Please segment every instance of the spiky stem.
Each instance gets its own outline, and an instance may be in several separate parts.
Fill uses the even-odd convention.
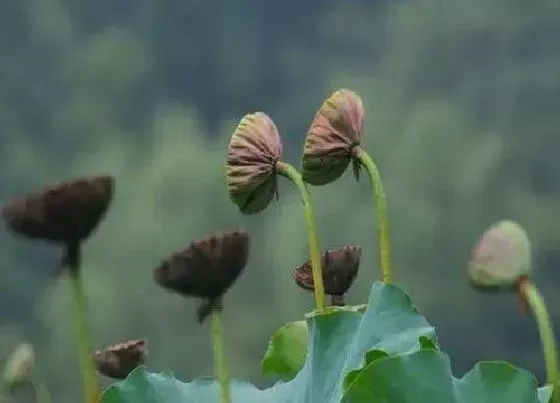
[[[553,403],[559,402],[559,394],[557,389],[558,385],[558,359],[557,348],[553,328],[547,310],[545,303],[540,293],[535,285],[528,279],[528,278],[524,278],[519,285],[519,291],[525,298],[535,317],[537,324],[540,337],[545,362],[546,370],[547,383],[553,387]]]
[[[89,335],[86,322],[85,303],[85,299],[80,271],[80,267],[79,259],[68,259],[69,269],[69,279],[73,303],[74,318],[79,355],[80,369],[84,386],[85,403],[98,403],[99,399],[99,392],[95,367],[90,354],[90,346]]]
[[[376,213],[378,221],[379,243],[379,247],[381,271],[382,281],[388,283],[392,283],[392,270],[390,256],[390,243],[388,217],[388,212],[386,196],[383,187],[381,176],[378,168],[374,161],[364,149],[359,146],[353,147],[353,154],[365,168],[370,179],[373,191],[373,195],[376,205]]]
[[[211,332],[212,344],[214,359],[214,368],[220,387],[221,403],[231,403],[230,389],[229,384],[229,378],[226,364],[224,343],[223,336],[223,331],[221,317],[221,313],[217,310],[213,310],[211,313]]]
[[[289,179],[298,189],[304,206],[308,237],[309,250],[312,270],[316,308],[317,312],[323,312],[325,305],[325,295],[321,265],[321,258],[315,226],[314,215],[309,193],[308,189],[302,178],[298,170],[289,164],[284,162],[277,162],[276,169],[279,174]]]

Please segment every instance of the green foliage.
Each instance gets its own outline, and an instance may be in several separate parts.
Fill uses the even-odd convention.
[[[264,375],[274,375],[286,380],[292,379],[303,366],[307,352],[308,330],[307,323],[304,321],[288,322],[275,332],[271,338],[266,352],[261,363],[261,370]],[[327,307],[328,310],[351,312],[364,312],[368,305],[365,304],[361,305],[340,307]],[[435,343],[432,339],[422,336],[419,340],[422,348],[435,348]]]
[[[543,403],[548,401],[547,391],[538,392],[536,380],[532,374],[502,362],[487,362],[479,363],[461,379],[453,378],[449,357],[440,351],[429,349],[412,354],[392,357],[374,357],[370,359],[366,355],[366,364],[363,369],[353,376],[346,386],[342,403],[411,403],[415,402],[422,403],[434,402],[441,403]]]
[[[288,323],[281,327],[272,337],[269,344],[261,365],[263,374],[268,375],[275,375],[283,379],[290,379],[294,377],[301,368],[305,360],[307,349],[308,329],[305,321],[298,321]]]
[[[418,312],[407,294],[397,286],[376,282],[372,287],[366,310],[362,313],[353,307],[333,307],[323,314],[311,314],[306,321],[310,331],[308,352],[302,368],[293,379],[287,382],[280,381],[268,389],[260,390],[248,382],[235,380],[231,383],[233,402],[254,403],[275,403],[286,402],[297,403],[334,402],[355,403],[469,403],[545,403],[551,391],[546,387],[539,390],[534,376],[507,363],[495,362],[480,363],[460,380],[452,376],[449,357],[437,348],[434,330]],[[219,396],[216,381],[199,379],[186,383],[175,378],[169,373],[151,373],[143,368],[137,368],[127,378],[112,385],[103,394],[102,403],[174,403],[217,402]],[[272,339],[270,348],[265,357],[269,372],[289,374],[298,359],[290,349],[296,346],[297,356],[301,355],[300,339],[305,332],[304,322],[300,321],[283,326]]]

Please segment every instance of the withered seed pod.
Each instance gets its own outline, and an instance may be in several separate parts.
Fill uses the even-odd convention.
[[[98,372],[108,377],[115,379],[123,379],[127,377],[130,372],[139,366],[144,365],[146,361],[148,342],[144,339],[138,339],[112,345],[102,350],[96,351],[93,355],[93,359],[97,368]]]
[[[89,237],[102,220],[112,200],[114,189],[114,177],[107,175],[82,177],[62,182],[25,196],[13,198],[3,208],[3,218],[8,228],[16,234],[31,239],[38,239],[63,244],[67,249],[67,259],[73,260],[73,265],[77,263],[80,244]]]
[[[255,214],[265,209],[274,197],[278,197],[277,190],[277,175],[275,171],[276,162],[281,158],[282,152],[281,139],[277,128],[272,119],[262,112],[256,112],[243,117],[233,134],[230,141],[227,158],[227,181],[230,198],[244,214]]]
[[[364,117],[364,108],[360,96],[353,91],[346,89],[340,89],[333,92],[325,101],[316,114],[307,133],[302,164],[302,176],[305,182],[316,186],[325,185],[339,178],[344,172],[352,160],[355,175],[358,180],[360,164],[353,156],[352,152],[354,147],[361,145],[363,135]]]
[[[326,251],[321,257],[321,263],[324,285],[326,294],[332,296],[333,305],[343,305],[344,301],[343,297],[347,292],[356,278],[359,267],[362,251],[360,246],[346,246],[339,248]],[[314,287],[311,264],[308,260],[306,263],[292,270],[292,275],[297,285],[301,288],[307,291],[314,291]]]
[[[197,314],[199,322],[203,321],[212,310],[221,310],[221,297],[235,282],[247,264],[249,254],[250,236],[246,230],[239,229],[228,231],[220,231],[203,239],[194,241],[182,251],[174,254],[156,268],[153,272],[154,281],[162,287],[170,291],[189,297],[196,297],[204,299],[205,303],[200,307]]]

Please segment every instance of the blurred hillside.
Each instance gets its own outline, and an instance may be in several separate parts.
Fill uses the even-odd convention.
[[[556,160],[560,147],[560,4],[555,0],[529,3],[521,0],[308,2],[136,0],[5,0],[0,3],[0,202],[49,183],[82,174],[108,172],[117,176],[116,198],[106,221],[84,247],[85,277],[95,347],[137,336],[149,338],[151,369],[173,369],[184,379],[212,374],[208,326],[195,325],[195,303],[161,291],[151,281],[151,271],[167,254],[216,229],[243,226],[254,234],[249,268],[226,299],[226,333],[231,372],[264,385],[271,381],[259,375],[259,362],[271,333],[285,321],[298,319],[313,306],[313,297],[294,287],[289,270],[308,258],[300,202],[291,185],[281,181],[280,200],[258,216],[243,217],[227,197],[223,167],[230,135],[242,114],[262,109],[275,120],[283,136],[286,160],[298,165],[306,130],[316,109],[332,90],[344,86],[359,91],[366,107],[366,147],[380,165],[389,199],[396,281],[410,293],[424,315],[437,327],[442,346],[451,354],[458,376],[480,359],[504,359],[543,375],[538,335],[532,319],[520,317],[514,297],[480,296],[466,286],[466,261],[475,238],[492,222],[509,216],[526,227],[534,243],[536,276],[560,331],[560,299],[556,292],[560,279],[560,227],[554,220],[560,212],[560,166]],[[44,373],[57,403],[75,403],[80,389],[66,283],[51,277],[61,252],[49,246],[22,241],[1,230],[0,235],[0,358],[4,358],[20,339],[37,345],[40,370]],[[358,243],[365,249],[358,280],[349,299],[355,304],[365,299],[372,281],[378,278],[376,233],[369,184],[346,175],[335,184],[313,190],[322,248]]]

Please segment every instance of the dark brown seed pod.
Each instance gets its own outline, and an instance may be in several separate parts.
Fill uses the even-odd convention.
[[[79,247],[82,242],[89,237],[102,220],[112,200],[114,189],[114,177],[107,175],[82,177],[59,183],[28,195],[14,198],[3,207],[3,218],[8,228],[16,234],[29,239],[37,239],[64,244],[67,249],[65,253],[65,263],[70,263],[73,267],[79,265]]]
[[[93,355],[93,359],[97,368],[98,372],[108,377],[115,379],[123,379],[127,377],[130,372],[139,366],[145,365],[146,359],[148,352],[148,344],[146,339],[138,339],[112,345],[102,350],[96,351]]]
[[[256,112],[244,116],[238,125],[231,138],[228,150],[227,161],[227,181],[230,198],[244,214],[255,214],[265,209],[274,197],[278,198],[277,177],[275,167],[282,154],[282,144],[278,130],[272,119],[262,112]]]
[[[241,229],[226,231],[221,231],[200,240],[193,241],[189,246],[180,252],[174,254],[153,270],[153,276],[155,283],[168,290],[189,297],[196,297],[204,299],[205,303],[198,310],[199,323],[203,321],[212,310],[221,310],[221,297],[235,282],[247,264],[249,254],[250,238],[248,231]]]
[[[353,91],[346,89],[340,89],[335,91],[326,99],[314,118],[308,131],[305,144],[302,167],[302,176],[305,182],[316,186],[325,185],[339,178],[347,168],[352,160],[354,174],[358,180],[360,164],[353,156],[353,149],[361,144],[363,135],[364,117],[364,109],[362,101],[359,95]]]
[[[325,252],[321,257],[321,263],[324,285],[326,294],[332,296],[333,305],[344,305],[344,297],[356,278],[359,267],[362,251],[360,246],[345,246],[340,248],[330,250]],[[292,270],[292,275],[297,285],[301,288],[307,291],[314,291],[314,287],[311,264],[308,260],[306,263]]]
[[[29,195],[12,199],[3,207],[3,216],[7,225],[14,233],[30,239],[41,239],[54,242],[69,243],[79,243],[86,239],[98,225],[110,204],[113,194],[114,178],[107,175],[102,176],[84,177],[60,183]]]

